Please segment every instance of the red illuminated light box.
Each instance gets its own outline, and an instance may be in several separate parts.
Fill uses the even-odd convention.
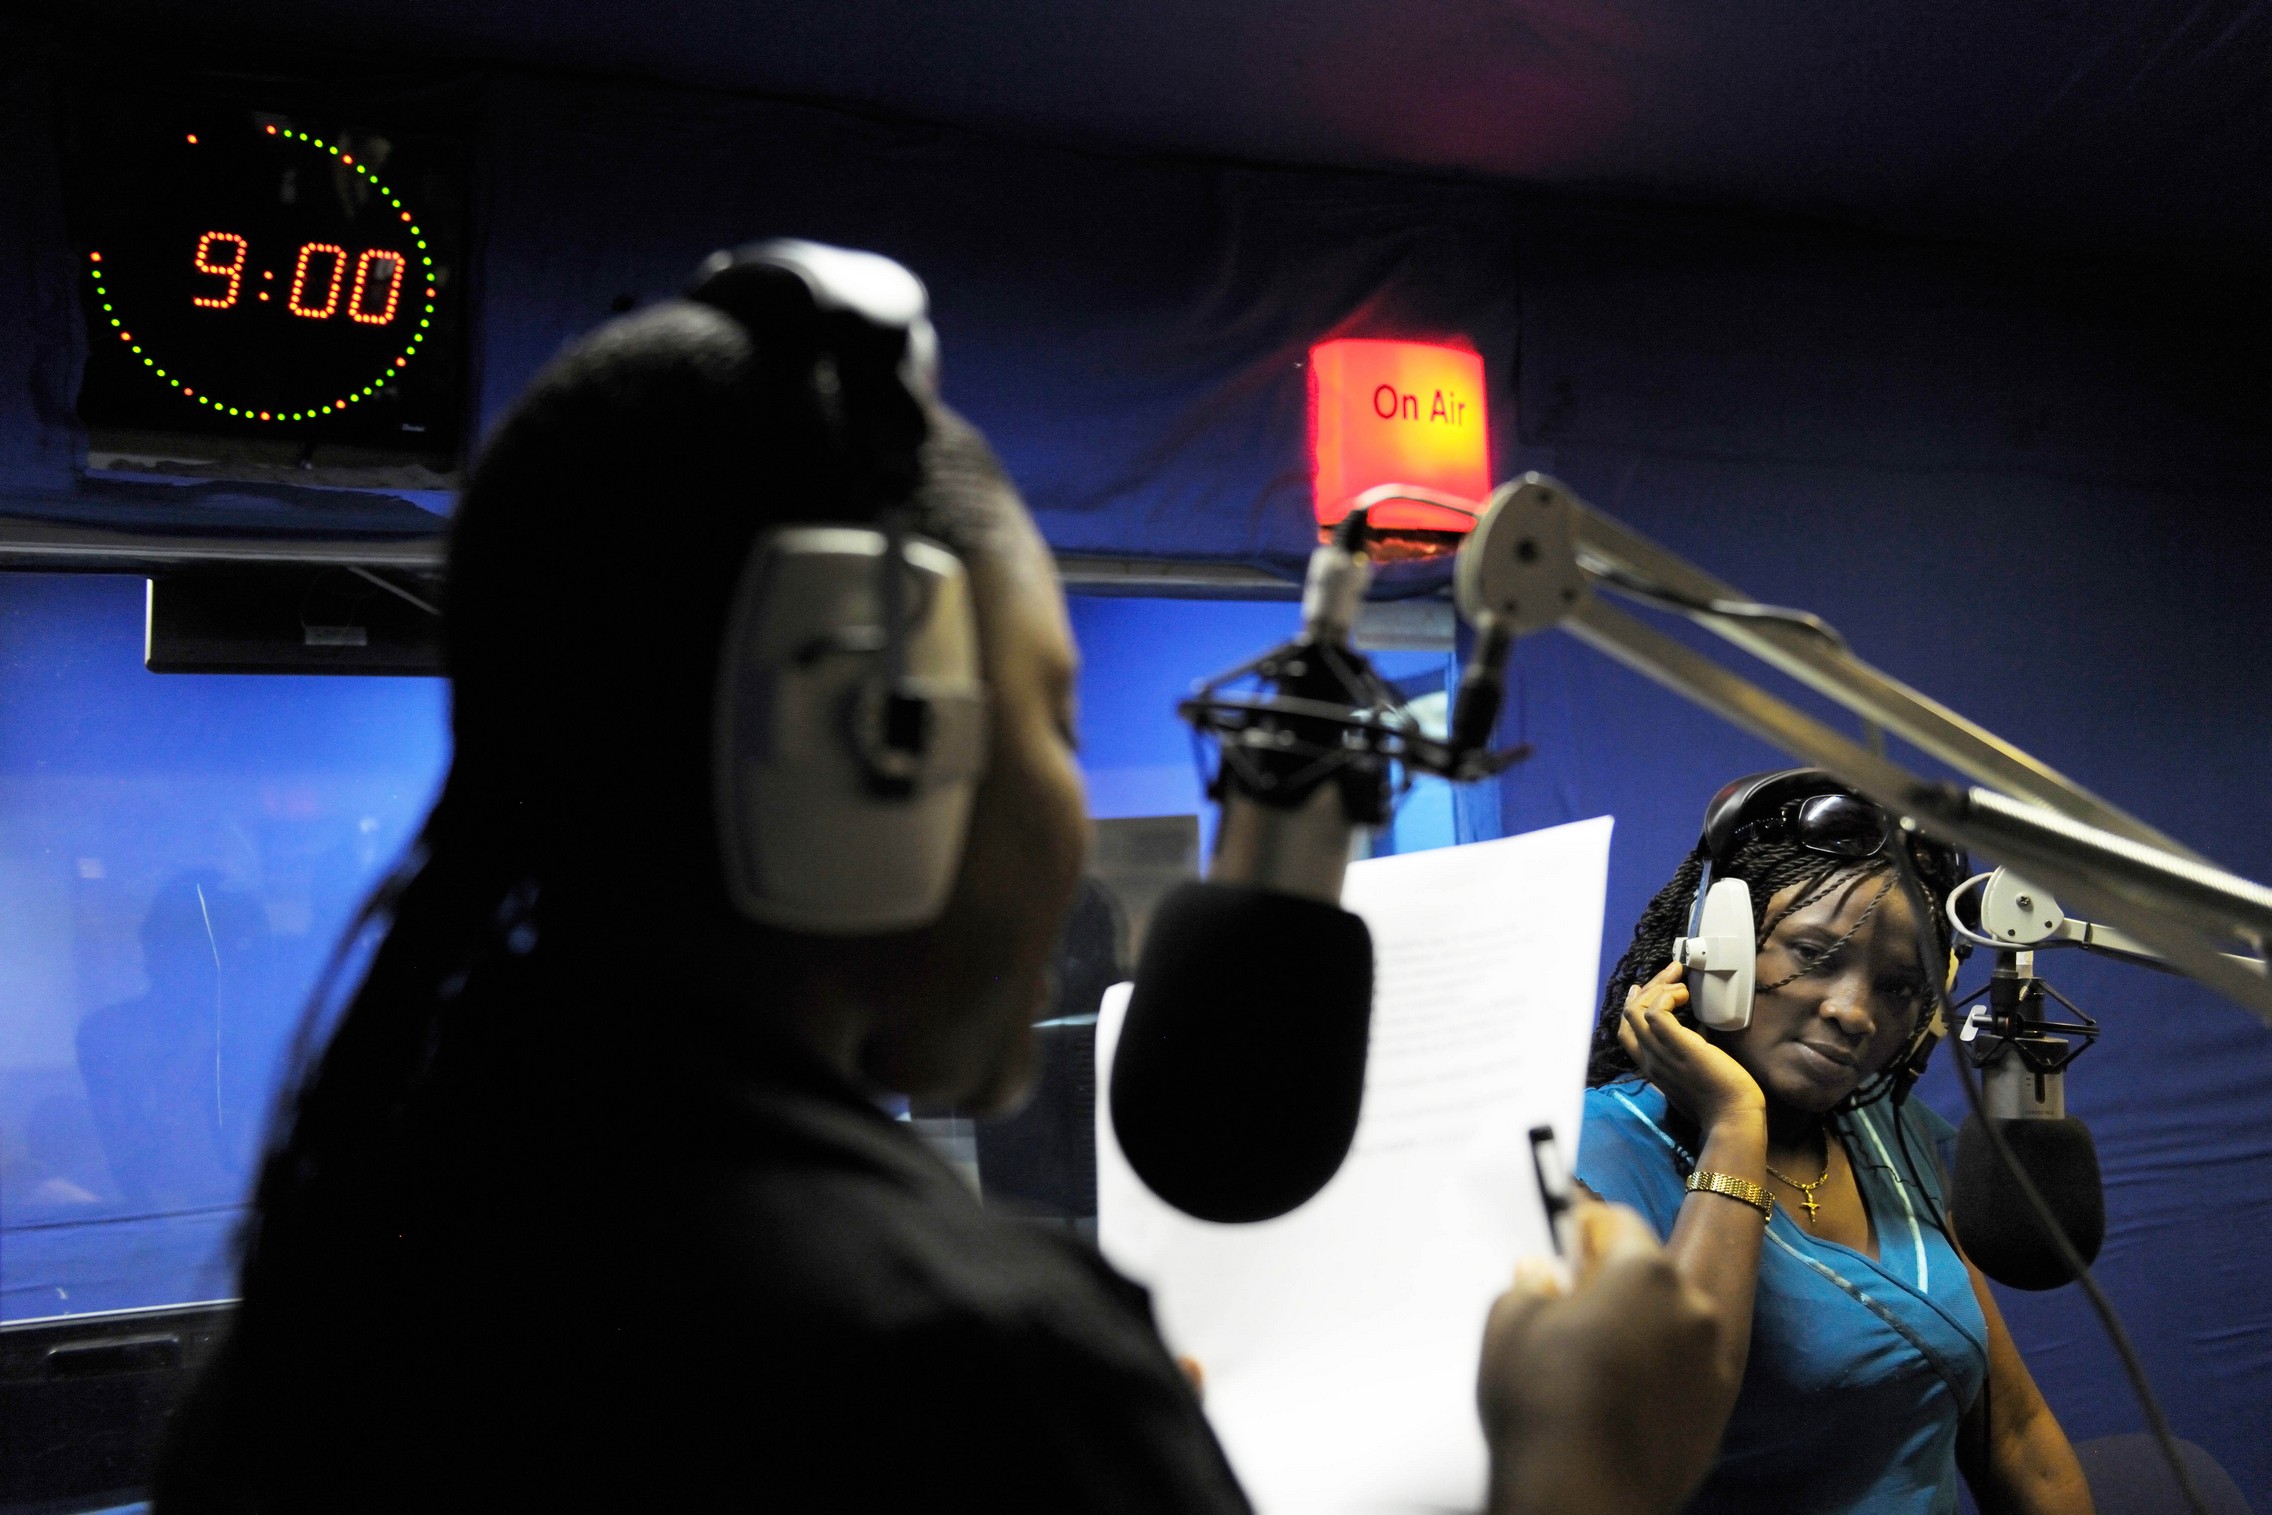
[[[1369,516],[1374,529],[1424,542],[1470,531],[1491,486],[1484,368],[1482,355],[1466,347],[1398,340],[1334,339],[1310,349],[1310,413],[1315,512],[1322,534],[1345,517],[1355,496],[1380,485],[1403,484],[1468,503],[1466,510],[1421,499],[1392,499],[1375,506]]]

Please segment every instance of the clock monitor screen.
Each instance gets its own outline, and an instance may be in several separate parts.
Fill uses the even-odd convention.
[[[451,164],[414,140],[253,110],[212,109],[99,117],[83,124],[79,193],[82,290],[92,344],[81,413],[92,424],[442,453],[455,448],[460,406],[460,232]]]

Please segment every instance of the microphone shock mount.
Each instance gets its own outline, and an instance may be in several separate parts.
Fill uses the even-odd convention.
[[[1984,1110],[1994,1119],[2062,1119],[2066,1115],[2063,1084],[2065,1069],[2098,1039],[2100,1024],[2033,971],[2033,952],[1999,949],[1991,980],[1951,1008],[1972,1007],[1958,1035],[1960,1052],[1981,1072]],[[2052,1019],[2044,1012],[2047,997],[2072,1015],[2074,1020]]]
[[[1349,825],[1381,825],[1416,771],[1460,782],[1492,776],[1531,755],[1528,744],[1494,751],[1471,732],[1455,731],[1442,740],[1428,735],[1419,718],[1349,639],[1368,577],[1366,512],[1358,507],[1345,518],[1334,539],[1314,553],[1304,597],[1303,631],[1291,642],[1199,683],[1176,711],[1194,730],[1210,797],[1220,802],[1234,793],[1277,808],[1302,808],[1327,783],[1337,785]],[[1206,763],[1207,745],[1215,748],[1216,762]]]

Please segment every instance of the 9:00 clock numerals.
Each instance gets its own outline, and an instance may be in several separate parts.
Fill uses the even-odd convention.
[[[349,255],[344,247],[334,243],[307,242],[298,249],[286,303],[291,315],[317,321],[333,317],[342,305],[343,286],[347,286],[345,304],[348,318],[362,325],[383,326],[392,322],[398,312],[406,260],[400,251],[382,248],[366,248],[354,258],[351,286],[347,275]],[[200,235],[191,258],[198,273],[226,279],[226,293],[191,297],[194,306],[219,311],[238,305],[249,255],[249,239],[233,232],[210,230]],[[325,270],[317,275],[324,287],[320,304],[304,300],[319,262]],[[233,260],[218,263],[210,257],[217,245],[233,248]],[[383,304],[376,310],[369,308],[374,283],[383,290]]]

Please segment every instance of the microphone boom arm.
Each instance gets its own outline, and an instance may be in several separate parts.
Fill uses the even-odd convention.
[[[1709,610],[1682,610],[1697,624],[1980,782],[2079,821],[2202,862],[2185,846],[2092,794],[2030,754],[1855,657],[1817,618],[1811,630],[1769,618],[1735,617]],[[1615,591],[1614,573],[1652,585],[1662,594],[1695,603],[1749,601],[1748,596],[1572,496],[1580,567]]]
[[[1916,829],[2007,863],[2170,960],[2172,966],[2272,1022],[2272,983],[2260,958],[2272,936],[2272,890],[2228,872],[2088,791],[2016,746],[1859,660],[1817,619],[1763,605],[1587,505],[1556,480],[1530,473],[1497,491],[1466,551],[1530,555],[1505,574],[1535,580],[1539,542],[1567,551],[1569,561],[1548,567],[1582,574],[1589,585],[1674,611],[1975,780],[1971,789],[1925,779],[1590,592],[1575,597],[1550,624],[1803,761],[1824,768]],[[1496,518],[1520,501],[1529,512],[1520,529],[1494,530]],[[1497,609],[1463,592],[1460,612],[1472,621]],[[1566,515],[1556,529],[1537,530],[1539,510]],[[2256,956],[2232,954],[2236,940]],[[1488,583],[1488,560],[1476,576]]]

